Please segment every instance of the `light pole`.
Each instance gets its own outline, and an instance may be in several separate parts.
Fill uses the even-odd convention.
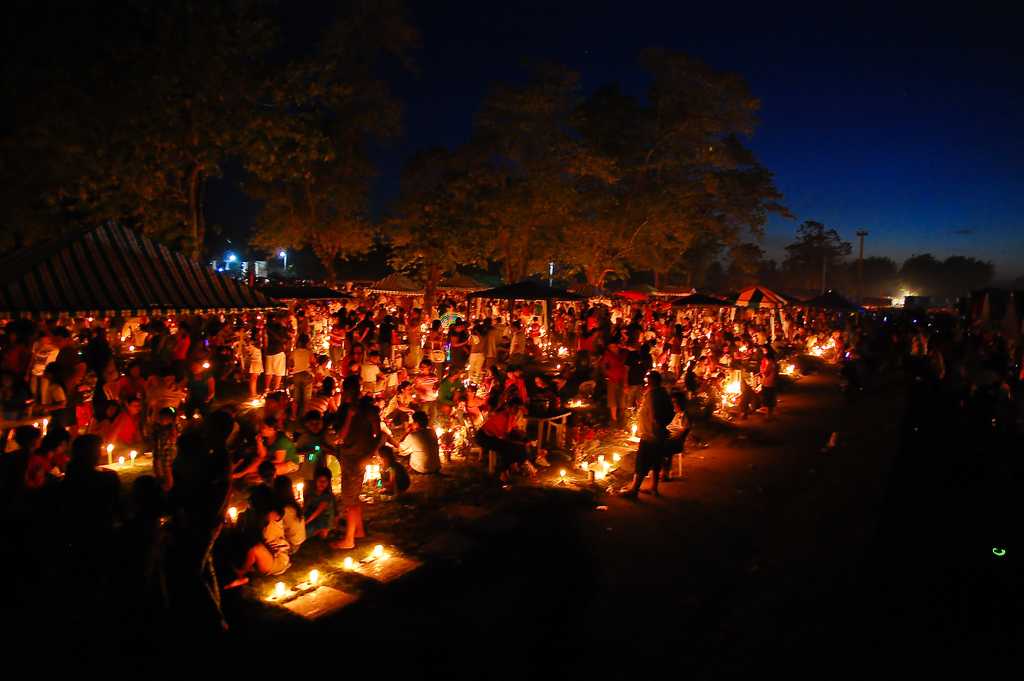
[[[858,273],[858,303],[863,304],[864,297],[863,292],[863,266],[864,244],[864,237],[868,235],[867,230],[857,230],[856,235],[859,239]]]
[[[279,253],[279,257],[282,258],[283,262],[283,267],[286,274],[287,271],[287,254],[286,250],[281,250]]]

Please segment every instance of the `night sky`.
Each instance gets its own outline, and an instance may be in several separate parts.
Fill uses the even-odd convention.
[[[696,10],[682,3],[540,3],[412,2],[413,19],[422,33],[422,47],[416,53],[417,73],[394,76],[395,93],[406,103],[405,136],[379,154],[383,174],[373,200],[378,208],[395,195],[402,162],[419,148],[459,144],[469,137],[474,114],[492,82],[522,79],[525,59],[551,59],[581,71],[587,92],[610,81],[639,96],[646,86],[636,58],[643,48],[656,45],[684,51],[719,69],[741,73],[762,102],[762,125],[750,143],[764,164],[774,172],[786,204],[798,218],[824,221],[853,243],[856,229],[867,228],[866,255],[887,255],[899,261],[914,253],[973,255],[996,263],[998,280],[1024,274],[1024,77],[1019,11],[946,15],[894,14],[891,8],[866,8],[849,15],[818,5],[812,10],[794,12],[772,5],[759,15],[733,3],[718,3],[722,10]],[[254,210],[241,204],[222,187],[210,193],[213,219],[236,233],[250,225]],[[325,7],[294,3],[286,37],[300,40],[324,19]],[[762,244],[770,255],[780,259],[799,222],[774,219]]]

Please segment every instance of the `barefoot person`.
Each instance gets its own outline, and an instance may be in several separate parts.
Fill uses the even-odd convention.
[[[361,503],[358,498],[362,485],[364,467],[381,442],[380,415],[369,398],[359,399],[359,376],[347,376],[342,385],[344,403],[338,413],[336,449],[342,468],[342,501],[345,509],[346,529],[344,538],[330,543],[333,549],[354,549],[356,539],[365,536],[363,524]]]
[[[627,498],[636,498],[641,485],[649,472],[653,472],[652,481],[652,494],[658,496],[658,476],[662,463],[663,453],[668,435],[667,427],[674,417],[674,411],[670,397],[662,385],[660,372],[651,371],[647,379],[648,385],[643,397],[639,412],[639,429],[640,441],[635,465],[636,469],[632,489],[624,494]]]

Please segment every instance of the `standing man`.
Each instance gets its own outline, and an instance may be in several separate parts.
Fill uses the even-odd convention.
[[[498,347],[501,335],[500,329],[496,326],[491,318],[486,318],[484,325],[484,353],[485,357],[483,367],[485,371],[490,369],[497,361]]]
[[[668,437],[668,425],[673,421],[674,411],[670,397],[663,387],[660,373],[653,371],[648,375],[648,386],[642,401],[638,417],[640,441],[635,464],[635,474],[632,488],[622,496],[636,500],[641,484],[648,473],[652,473],[652,493],[658,497],[658,480]]]
[[[474,325],[470,335],[469,350],[469,379],[475,384],[479,384],[482,379],[482,375],[486,352],[486,331],[483,322],[476,322]]]
[[[267,391],[272,392],[279,389],[286,372],[286,359],[285,350],[288,342],[289,330],[281,324],[276,317],[270,320],[266,327],[266,341],[264,367],[264,371],[267,378]]]
[[[601,359],[601,365],[606,381],[606,397],[610,415],[610,421],[613,426],[618,426],[624,408],[625,400],[624,393],[627,376],[627,371],[624,354],[620,348],[617,340],[613,338],[609,343]]]

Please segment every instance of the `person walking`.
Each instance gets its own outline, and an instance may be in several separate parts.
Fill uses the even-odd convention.
[[[652,494],[658,497],[658,480],[668,437],[668,427],[674,416],[674,409],[669,395],[663,387],[660,373],[653,371],[647,377],[647,387],[641,403],[638,420],[640,441],[635,464],[635,473],[632,488],[622,495],[627,498],[636,499],[640,488],[648,473],[652,473]]]

